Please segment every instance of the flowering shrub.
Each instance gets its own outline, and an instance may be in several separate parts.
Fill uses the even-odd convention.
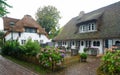
[[[53,47],[53,48],[48,47],[43,49],[42,49],[38,56],[39,57],[39,61],[42,66],[44,67],[48,67],[52,69],[52,70],[56,67],[57,63],[61,62],[62,58],[61,53],[60,55],[59,50]]]
[[[102,58],[102,62],[100,67],[98,68],[98,75],[102,75],[100,74],[99,73],[102,72],[102,74],[107,75],[119,75],[120,73],[120,50],[115,50],[117,51],[107,51],[106,53]]]
[[[16,41],[9,41],[5,42],[5,43],[2,48],[2,53],[6,55],[13,56],[19,59],[26,60],[24,61],[32,62],[32,57],[35,57],[36,61],[37,59],[37,63],[38,65],[38,61],[39,59],[39,63],[41,66],[51,68],[53,71],[57,65],[57,63],[63,62],[62,61],[65,55],[60,53],[59,50],[59,49],[53,47],[51,48],[52,47],[41,48],[39,44],[37,42],[33,42],[33,41],[29,39],[26,44],[22,45],[21,45]],[[36,54],[37,56],[39,58],[36,58]]]

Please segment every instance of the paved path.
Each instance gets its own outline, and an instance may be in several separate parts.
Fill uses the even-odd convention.
[[[87,62],[88,63],[81,63],[75,64],[67,68],[64,73],[66,75],[96,75],[96,70],[98,67],[100,63],[100,58],[92,57],[88,57]]]
[[[69,66],[65,69],[62,71],[56,73],[50,74],[45,74],[48,75],[96,75],[96,70],[100,64],[100,58],[98,58],[94,56],[95,57],[89,56],[86,63],[76,63]]]
[[[5,58],[0,55],[0,75],[39,75],[35,73],[17,64]]]

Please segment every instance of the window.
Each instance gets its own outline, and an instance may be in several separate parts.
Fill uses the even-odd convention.
[[[36,42],[38,42],[38,40],[33,40]]]
[[[85,45],[84,44],[83,40],[82,42],[81,40],[81,46]]]
[[[74,44],[74,40],[72,43],[73,47],[75,43]]]
[[[62,46],[62,42],[60,40],[58,43],[58,46]]]
[[[100,46],[100,42],[98,40],[97,42],[97,46]]]
[[[83,31],[85,31],[85,26],[83,24]]]
[[[93,46],[100,46],[100,41],[94,41],[93,44]]]
[[[108,40],[106,38],[105,43],[105,48],[108,48]]]
[[[41,37],[41,34],[39,34],[39,37]]]
[[[66,45],[66,42],[64,42],[64,45]]]
[[[91,25],[92,29],[90,30],[95,30],[95,24],[93,22]]]
[[[88,27],[88,31],[91,30],[91,27],[89,23]]]
[[[116,41],[115,44],[116,45],[120,46],[120,41]]]
[[[61,43],[64,45],[66,45],[66,42],[64,41]]]
[[[91,41],[86,41],[86,47],[91,47]]]
[[[38,32],[37,31],[37,29],[35,28],[26,27],[25,30],[25,32],[34,33]]]
[[[21,37],[21,33],[20,32],[18,33],[19,37]]]
[[[40,43],[43,43],[43,40],[40,40]]]
[[[21,40],[21,44],[25,44],[26,42],[26,40]]]
[[[79,31],[80,33],[87,32],[91,32],[96,31],[96,24],[94,23],[85,23],[87,24],[80,25]]]

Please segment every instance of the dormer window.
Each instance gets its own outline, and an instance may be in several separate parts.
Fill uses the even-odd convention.
[[[15,24],[15,23],[11,21],[10,23],[9,23],[12,28]]]
[[[35,28],[25,27],[25,32],[33,33],[37,33],[37,29]]]
[[[97,30],[96,27],[96,23],[94,22],[90,23],[88,23],[80,25],[79,30],[80,33],[91,32],[93,32]]]

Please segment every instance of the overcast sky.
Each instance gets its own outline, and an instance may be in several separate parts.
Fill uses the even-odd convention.
[[[59,22],[60,26],[61,27],[65,25],[70,19],[76,16],[79,16],[77,15],[81,12],[79,11],[85,11],[85,13],[87,13],[100,8],[111,4],[120,1],[118,0],[7,0],[7,3],[12,6],[14,7],[12,8],[8,8],[8,12],[9,10],[10,14],[7,14],[8,17],[20,19],[24,17],[23,16],[27,14],[32,16],[35,20],[35,13],[36,13],[38,8],[41,7],[42,7],[46,6],[51,5],[56,7],[59,12],[60,10],[60,14],[62,17]],[[3,29],[3,23],[1,18],[0,21],[0,30]]]

